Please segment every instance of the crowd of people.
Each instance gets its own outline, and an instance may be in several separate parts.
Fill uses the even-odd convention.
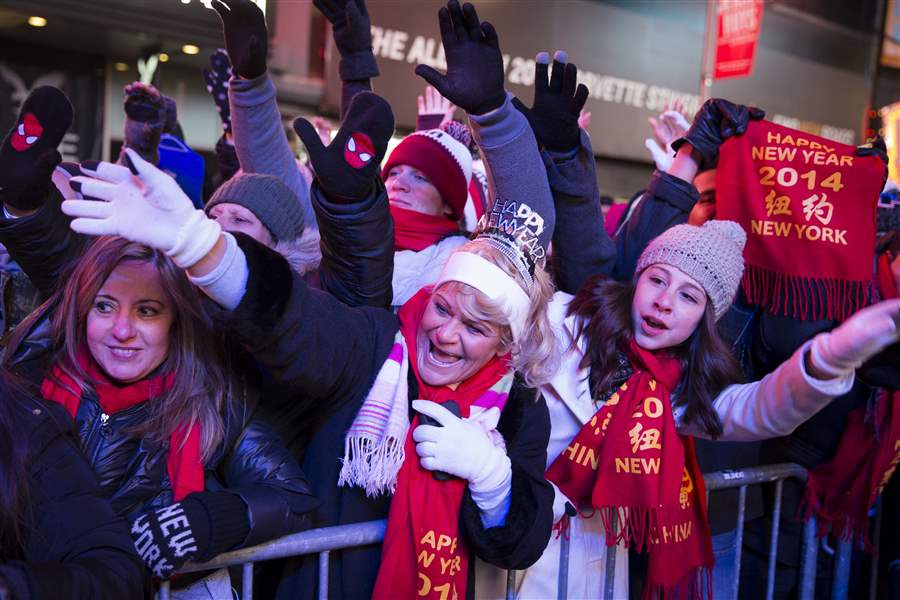
[[[734,500],[704,491],[703,472],[790,461],[811,469],[810,490],[785,486],[775,591],[790,598],[798,586],[799,513],[813,514],[862,547],[870,545],[868,514],[879,493],[890,494],[899,445],[900,233],[886,206],[878,237],[853,236],[850,242],[875,254],[861,300],[843,313],[789,314],[750,298],[745,267],[746,225],[717,218],[716,173],[721,147],[765,118],[759,109],[712,98],[689,120],[676,105],[651,122],[656,137],[647,144],[656,164],[646,189],[610,212],[601,198],[590,137],[582,126],[587,92],[566,52],[537,54],[532,105],[506,91],[499,33],[469,5],[450,0],[437,14],[447,73],[420,64],[415,71],[427,84],[417,128],[387,154],[395,127],[391,106],[372,89],[378,73],[364,0],[313,0],[332,27],[343,88],[339,128],[334,133],[302,117],[292,123],[309,161],[299,161],[284,128],[266,63],[268,35],[263,14],[251,0],[214,0],[225,40],[204,75],[223,124],[217,182],[203,186],[165,162],[165,136],[181,140],[175,104],[150,84],[126,86],[124,144],[117,162],[62,163],[57,148],[74,117],[64,92],[47,86],[32,91],[0,150],[0,241],[40,294],[41,303],[6,336],[0,386],[0,596],[16,598],[143,598],[169,579],[175,599],[231,598],[236,581],[227,569],[183,574],[181,567],[307,529],[387,519],[384,543],[331,552],[328,587],[330,598],[502,598],[508,569],[518,570],[517,598],[556,598],[561,538],[570,540],[568,597],[600,598],[612,575],[617,597],[758,598],[765,581],[772,514],[763,498],[748,495],[743,558],[737,565]],[[254,588],[264,598],[314,598],[318,585],[318,557],[300,556],[258,565]],[[888,156],[878,141],[855,152],[869,189],[881,191]],[[816,282],[789,291],[818,307]],[[885,504],[884,527],[896,527],[897,501]],[[607,551],[618,544],[614,572],[606,571]],[[875,210],[877,193],[858,202]]]

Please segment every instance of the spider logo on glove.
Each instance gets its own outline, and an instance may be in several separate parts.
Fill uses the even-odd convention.
[[[38,141],[43,133],[43,127],[36,116],[32,113],[26,113],[14,132],[12,134],[10,138],[10,144],[15,151],[22,152],[28,150],[34,143]]]
[[[345,146],[344,157],[347,163],[353,167],[359,169],[364,167],[373,159],[375,154],[374,145],[371,140],[366,134],[359,132],[355,132],[349,137]]]

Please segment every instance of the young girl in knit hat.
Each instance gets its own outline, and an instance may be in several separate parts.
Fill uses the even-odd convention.
[[[555,517],[558,522],[570,504],[567,535],[571,535],[570,573],[569,596],[600,599],[604,587],[606,543],[620,542],[615,571],[616,598],[627,594],[627,554],[622,545],[649,552],[646,585],[651,592],[698,598],[709,589],[709,571],[713,565],[702,480],[693,451],[693,436],[724,441],[748,441],[784,436],[853,385],[855,367],[899,338],[900,301],[883,302],[857,313],[834,331],[816,336],[766,378],[749,384],[734,385],[741,373],[714,326],[733,301],[743,270],[742,250],[747,236],[738,224],[727,221],[712,221],[700,227],[679,224],[653,240],[638,260],[634,283],[623,284],[599,277],[587,282],[575,297],[558,292],[550,311],[565,351],[560,370],[543,389],[552,424],[546,477],[556,486]],[[520,577],[517,597],[540,598],[555,595],[560,542],[555,538],[538,563]]]

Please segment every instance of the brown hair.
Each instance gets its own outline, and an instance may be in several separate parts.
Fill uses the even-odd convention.
[[[185,436],[196,423],[201,425],[201,454],[204,461],[209,459],[224,436],[223,406],[228,393],[222,357],[217,348],[216,336],[201,305],[197,290],[189,281],[183,271],[161,252],[119,237],[100,237],[95,240],[76,264],[64,286],[55,295],[50,304],[56,308],[51,317],[53,341],[56,349],[55,364],[76,381],[84,392],[92,385],[90,378],[79,365],[77,356],[86,346],[86,321],[96,295],[114,269],[124,261],[146,262],[154,266],[160,274],[164,290],[174,313],[167,355],[159,370],[160,375],[173,374],[174,381],[171,390],[150,405],[151,417],[132,431],[135,436],[146,436],[160,441],[167,440],[182,424],[187,424]]]
[[[635,290],[635,283],[622,283],[600,276],[590,280],[583,286],[570,304],[569,313],[579,316],[578,336],[586,340],[586,352],[579,367],[591,370],[591,388],[595,398],[608,391],[618,365],[617,352],[624,352],[633,336],[631,317],[631,308]],[[685,423],[696,422],[712,439],[722,434],[722,424],[713,407],[713,401],[724,388],[741,380],[741,371],[729,348],[718,334],[711,302],[707,302],[704,313],[696,329],[683,343],[670,349],[681,362],[682,368],[681,380],[673,393],[676,406],[685,406],[682,418]]]

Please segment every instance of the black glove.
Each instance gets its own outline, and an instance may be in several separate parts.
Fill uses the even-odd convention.
[[[443,75],[427,65],[418,65],[414,72],[438,90],[441,95],[467,112],[476,115],[484,114],[500,107],[505,100],[503,60],[496,31],[489,22],[480,23],[474,7],[467,2],[461,9],[457,0],[450,0],[447,6],[440,9],[438,15],[442,41],[447,63],[447,74]]]
[[[328,195],[340,200],[358,201],[367,197],[378,179],[378,170],[394,128],[394,118],[389,104],[374,92],[361,92],[354,97],[339,131],[328,146],[324,146],[314,126],[305,118],[297,118],[292,125],[306,148],[318,183]]]
[[[58,88],[43,86],[32,91],[26,99],[12,128],[0,146],[0,202],[21,210],[33,210],[39,208],[46,198],[52,184],[51,177],[53,170],[62,159],[56,150],[72,123],[73,109],[68,99]]]
[[[721,98],[713,98],[706,101],[695,116],[692,124],[685,136],[673,142],[672,147],[676,152],[684,143],[689,143],[695,151],[695,157],[701,171],[715,167],[718,160],[719,148],[724,141],[734,135],[740,135],[744,133],[750,120],[764,119],[765,113],[758,108],[735,104]]]
[[[168,114],[165,97],[152,85],[135,82],[125,87],[124,109],[126,116],[124,127],[124,144],[122,148],[123,156],[125,148],[131,148],[140,154],[142,158],[155,165],[159,163],[159,155],[158,148],[161,135],[166,124]]]
[[[203,521],[202,513],[197,512],[204,510],[198,505],[184,501],[138,516],[132,524],[131,531],[136,551],[153,574],[160,579],[168,579],[187,562],[199,554],[200,550],[192,525],[192,516],[195,522]]]
[[[379,72],[372,49],[371,38],[371,23],[364,0],[314,0],[314,4],[332,25],[332,35],[341,58],[339,72],[342,81],[366,80],[378,76]]]
[[[563,152],[570,151],[579,145],[580,135],[578,119],[589,93],[588,88],[583,84],[577,85],[577,68],[573,63],[567,63],[567,54],[559,50],[554,57],[552,73],[548,83],[548,69],[549,55],[545,51],[536,55],[535,78],[535,89],[533,106],[529,109],[516,97],[512,101],[516,108],[526,116],[534,132],[539,144],[552,151]]]
[[[226,48],[236,74],[244,79],[253,79],[260,76],[266,72],[268,34],[264,15],[258,6],[250,0],[227,0],[227,4],[219,0],[213,0],[212,6],[221,17]]]
[[[881,190],[883,190],[887,180],[889,171],[889,160],[885,142],[882,136],[878,135],[865,145],[858,146],[855,152],[856,156],[864,157],[875,156],[881,159],[884,171]]]
[[[232,66],[226,50],[220,48],[210,56],[210,69],[204,68],[203,75],[208,91],[211,95],[219,113],[223,126],[223,130],[227,133],[231,133],[230,106],[228,96],[229,81],[233,74]]]

